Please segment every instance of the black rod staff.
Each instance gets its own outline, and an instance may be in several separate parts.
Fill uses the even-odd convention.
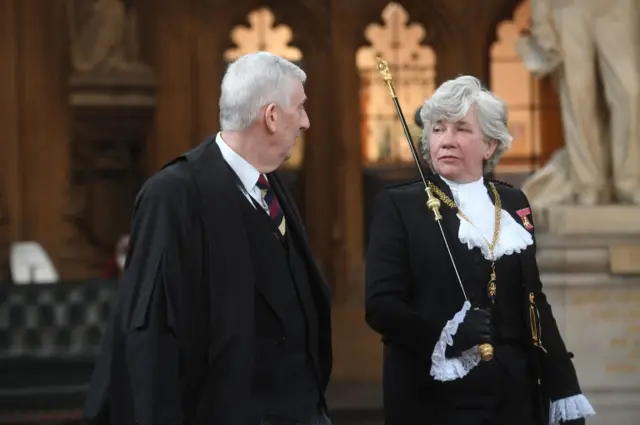
[[[441,203],[439,199],[433,195],[423,171],[418,153],[414,144],[407,124],[396,94],[392,81],[392,75],[389,69],[387,62],[379,57],[376,57],[378,71],[379,71],[388,87],[407,140],[418,171],[425,187],[425,191],[427,195],[427,206],[433,213],[439,228],[450,259],[464,297],[467,302],[468,298],[452,253],[441,223],[442,217],[439,210]],[[484,343],[479,346],[479,350],[482,360],[487,361],[492,359],[494,350],[492,344]]]

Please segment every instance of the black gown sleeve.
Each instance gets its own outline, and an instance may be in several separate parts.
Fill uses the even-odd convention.
[[[417,352],[427,361],[431,356],[444,323],[436,323],[427,319],[410,305],[410,294],[411,278],[408,247],[408,235],[396,205],[388,192],[383,190],[379,195],[374,209],[375,213],[370,230],[370,243],[367,251],[365,285],[365,319],[369,326],[387,341],[397,343],[411,348]]]
[[[202,341],[206,341],[206,297],[202,276],[202,238],[196,211],[197,199],[193,194],[193,185],[186,179],[166,171],[149,181],[138,196],[134,212],[128,257],[120,288],[123,298],[121,313],[124,336],[125,364],[129,377],[135,415],[140,425],[177,425],[185,422],[183,401],[189,398],[189,388],[198,388],[198,370],[202,370],[206,355]]]

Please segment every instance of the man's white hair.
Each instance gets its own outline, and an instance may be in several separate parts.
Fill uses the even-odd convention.
[[[303,70],[291,62],[279,56],[266,52],[257,52],[242,56],[229,65],[222,81],[219,104],[220,112],[220,126],[222,131],[241,131],[247,128],[254,122],[261,108],[270,103],[274,103],[283,107],[290,106],[294,82],[306,83],[306,75]]]
[[[507,123],[508,116],[506,104],[491,92],[483,88],[479,79],[471,76],[460,76],[442,84],[435,92],[432,97],[425,102],[420,113],[423,124],[423,130],[421,140],[421,150],[424,158],[433,170],[433,166],[431,158],[429,138],[432,126],[440,121],[456,122],[462,119],[474,104],[477,116],[486,143],[492,139],[498,142],[496,149],[492,156],[484,162],[484,172],[489,173],[494,169],[502,156],[510,147],[513,139],[508,130]]]

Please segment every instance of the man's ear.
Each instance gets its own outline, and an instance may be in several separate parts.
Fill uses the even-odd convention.
[[[267,128],[271,133],[275,133],[276,129],[277,111],[274,103],[269,103],[265,108],[264,113],[265,123]]]

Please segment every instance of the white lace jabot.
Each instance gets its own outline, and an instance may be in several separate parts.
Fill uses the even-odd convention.
[[[492,260],[489,248],[489,244],[493,239],[495,223],[495,208],[482,177],[476,181],[468,183],[456,183],[443,179],[451,190],[456,204],[472,224],[463,219],[458,215],[460,219],[460,225],[458,235],[460,241],[470,249],[479,248],[486,259]],[[510,214],[503,209],[501,216],[500,234],[494,252],[496,260],[504,255],[509,255],[523,251],[534,242],[530,233],[521,225],[516,222]]]
[[[476,247],[480,249],[484,257],[488,260],[492,260],[489,245],[493,238],[495,223],[495,207],[482,178],[470,183],[459,184],[443,179],[450,188],[456,204],[471,223],[459,216],[460,224],[458,235],[459,240],[471,250]],[[480,361],[480,356],[476,346],[464,352],[457,358],[447,358],[445,353],[447,346],[453,344],[453,338],[471,306],[467,300],[462,308],[444,327],[432,354],[432,361],[431,374],[436,379],[442,381],[449,381],[465,377]],[[516,222],[510,214],[503,209],[501,216],[500,232],[496,246],[494,250],[495,260],[505,255],[509,255],[523,251],[533,243],[532,235],[521,225]]]

